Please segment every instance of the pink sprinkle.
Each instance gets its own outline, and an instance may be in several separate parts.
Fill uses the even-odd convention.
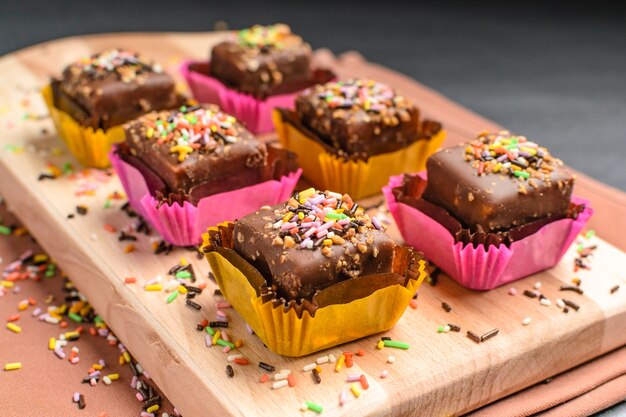
[[[316,237],[319,238],[323,237],[328,234],[328,231],[325,229],[321,230],[320,230],[316,233]]]
[[[232,307],[230,303],[221,301],[222,302],[216,302],[216,308],[220,309],[225,308],[230,308]]]
[[[91,386],[95,386],[97,384],[97,380],[95,378],[91,378],[89,383],[90,383]]]
[[[210,348],[212,345],[212,337],[210,335],[206,335],[205,338],[205,345]]]
[[[508,294],[512,296],[513,296],[517,295],[517,291],[516,288],[512,287],[510,289],[509,287]]]
[[[347,390],[344,388],[341,392],[339,396],[339,405],[342,406],[346,403],[347,399]]]
[[[80,393],[79,392],[75,392],[73,395],[73,402],[77,403],[78,402],[80,397]]]
[[[348,219],[342,219],[337,221],[338,224],[343,226],[349,223],[351,221]]]
[[[540,291],[538,290],[533,290],[532,292],[538,297],[542,295]]]
[[[34,317],[40,315],[42,310],[40,309],[42,308],[37,307],[34,311],[33,309],[32,316]]]
[[[16,294],[19,293],[21,290],[20,286],[16,285],[15,287],[14,285],[13,292],[14,293]]]
[[[144,401],[144,399],[143,395],[139,392],[137,392],[136,395],[137,400],[140,401]]]
[[[70,360],[71,363],[75,365],[76,364],[79,362],[80,358],[77,356],[76,356],[71,359]]]
[[[228,335],[225,330],[222,330],[221,333],[221,338],[226,341],[229,342],[230,340],[228,336]]]
[[[131,384],[130,384],[133,389],[135,389],[136,388],[138,379],[137,376],[133,376],[132,381],[131,379]]]
[[[311,235],[317,231],[317,228],[315,227],[311,227],[306,233],[305,231],[304,237],[307,238],[311,236]]]
[[[102,366],[102,367],[106,367],[106,364],[104,360],[103,359],[99,359],[98,364]]]
[[[248,331],[248,333],[252,335],[253,333],[254,335],[254,330],[249,326],[250,325],[246,323],[246,328]]]
[[[56,356],[60,359],[65,359],[66,355],[64,351],[60,348],[55,348],[54,352]]]
[[[231,349],[230,346],[226,345],[228,346],[225,346],[222,350],[223,353],[227,353],[230,352]]]
[[[221,310],[218,309],[216,312],[217,316],[223,317],[226,318],[227,316],[225,312]]]
[[[356,382],[360,380],[360,374],[352,374],[347,376],[347,382]]]
[[[147,371],[144,370],[143,373],[142,373],[145,378],[149,380],[151,379]]]
[[[292,228],[297,227],[297,223],[293,222],[286,222],[288,223],[283,223],[282,227],[281,225],[281,230],[288,230]]]
[[[150,413],[143,411],[142,411],[140,415],[142,417],[155,417],[155,414],[154,413]]]
[[[389,375],[388,371],[387,370],[383,370],[380,376],[382,379],[383,377],[383,379],[388,377]]]

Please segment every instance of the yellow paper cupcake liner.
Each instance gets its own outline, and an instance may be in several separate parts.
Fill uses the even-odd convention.
[[[403,314],[415,293],[427,275],[424,260],[420,258],[417,265],[404,281],[404,285],[396,284],[379,289],[365,296],[342,303],[319,306],[312,316],[307,309],[301,309],[299,315],[296,310],[263,298],[251,283],[253,274],[259,276],[258,271],[232,250],[223,248],[207,249],[211,244],[209,234],[204,233],[202,248],[221,291],[228,301],[243,318],[267,347],[275,353],[286,356],[298,357],[374,334],[386,331],[393,327]],[[347,294],[360,292],[351,290],[360,284],[357,278],[336,285],[345,285],[341,291]],[[210,228],[209,231],[217,231],[219,228]]]
[[[54,106],[51,86],[48,85],[42,89],[42,94],[48,108],[57,132],[71,152],[82,165],[95,168],[105,168],[111,165],[108,158],[108,154],[114,144],[121,142],[125,139],[124,129],[121,125],[112,127],[105,130],[82,126],[73,118],[68,114]]]
[[[347,161],[342,158],[328,152],[322,144],[308,137],[299,129],[290,123],[283,120],[280,110],[275,109],[273,113],[273,121],[282,146],[298,155],[300,165],[303,169],[303,175],[319,189],[337,190],[349,194],[356,199],[380,193],[383,186],[387,184],[389,177],[406,172],[418,172],[424,170],[427,158],[439,148],[445,139],[446,133],[442,130],[427,140],[419,140],[411,145],[398,151],[372,156],[366,161]]]

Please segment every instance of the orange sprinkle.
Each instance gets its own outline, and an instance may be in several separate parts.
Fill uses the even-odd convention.
[[[287,379],[289,387],[294,387],[296,386],[296,382],[295,377],[293,374],[289,374]]]
[[[133,244],[129,244],[123,249],[124,253],[130,253],[134,251],[135,250],[135,246]]]
[[[356,356],[365,356],[366,353],[364,349],[359,349],[356,354],[358,355]]]
[[[15,314],[8,317],[7,322],[14,322],[20,319],[20,315],[19,314]]]
[[[366,390],[369,388],[369,384],[365,375],[363,373],[360,377],[360,382],[363,389]]]
[[[134,277],[126,277],[124,280],[125,284],[131,284],[136,283],[136,278]]]
[[[29,304],[32,306],[37,304],[37,302],[33,297],[29,297],[28,300]]]
[[[236,358],[234,361],[234,363],[241,365],[248,365],[249,363],[249,361],[245,358]]]
[[[75,331],[79,333],[82,333],[84,331],[84,327],[82,326],[80,326],[76,328]]]
[[[243,346],[243,341],[241,339],[237,339],[234,344],[235,344],[236,349],[237,348],[241,348],[239,347]]]
[[[263,383],[267,382],[269,378],[269,375],[267,374],[263,374],[260,378],[259,382]]]
[[[347,368],[351,368],[353,365],[353,360],[352,355],[348,356],[345,356],[345,365]]]
[[[418,303],[416,299],[411,299],[410,304],[409,302],[409,306],[413,309],[417,309],[418,305]]]
[[[95,328],[94,327],[90,327],[89,329],[89,333],[93,336],[96,336],[97,334],[97,332]]]
[[[61,321],[60,323],[60,327],[62,328],[66,328],[68,327],[68,323],[65,321]]]
[[[112,233],[116,233],[117,229],[113,226],[107,223],[105,224],[104,225],[104,229],[108,232]]]
[[[207,287],[207,283],[205,281],[201,282],[199,285],[198,283],[198,288],[203,289],[205,289]]]

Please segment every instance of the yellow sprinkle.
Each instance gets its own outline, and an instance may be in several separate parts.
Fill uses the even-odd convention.
[[[220,339],[221,335],[221,331],[217,330],[219,331],[216,331],[212,339],[212,345],[216,345],[218,340]]]
[[[17,362],[15,363],[9,363],[5,364],[4,369],[6,371],[17,370],[21,369],[22,365],[21,362]]]
[[[80,335],[80,333],[76,331],[72,331],[64,333],[65,339],[68,340],[73,337],[81,336]]]
[[[49,350],[54,350],[55,348],[56,341],[54,337],[52,337],[49,339],[49,343],[48,346]]]
[[[303,212],[299,212],[298,214],[298,218],[301,220],[304,219],[304,214]]]
[[[61,315],[65,314],[66,313],[68,308],[67,304],[63,304],[57,309],[57,313]]]
[[[27,229],[23,227],[18,227],[20,228],[16,228],[14,231],[15,236],[22,236],[28,233]]]
[[[283,222],[287,222],[294,216],[294,212],[289,212],[282,218]]]
[[[500,170],[502,166],[502,163],[498,162],[494,167],[492,171],[494,173],[498,173]]]
[[[125,363],[124,357],[122,356],[120,356],[119,359],[119,365],[124,365]]]
[[[384,347],[384,342],[385,341],[381,340],[377,343],[377,349],[382,350]]]
[[[159,283],[155,284],[147,285],[145,288],[146,291],[162,291],[162,284]]]
[[[38,263],[45,262],[49,259],[47,255],[45,254],[36,254],[33,259],[35,263]]]
[[[13,323],[7,323],[5,327],[15,333],[21,333],[22,329],[21,327]]]
[[[187,288],[182,285],[181,285],[176,289],[180,292],[179,293],[183,294],[187,294],[188,291]]]
[[[146,132],[146,137],[150,139],[150,137],[151,139],[154,133],[154,129],[151,127],[149,127]]]
[[[340,372],[344,364],[345,360],[345,355],[342,354],[338,359],[335,366],[335,372]]]
[[[135,246],[132,244],[128,244],[128,245],[124,247],[123,251],[125,252],[123,253],[130,253],[134,251],[135,250]]]
[[[90,311],[92,310],[92,306],[88,304],[82,308],[79,313],[80,313],[81,316],[87,316]]]
[[[70,313],[78,313],[80,310],[85,304],[85,302],[83,301],[79,301],[72,305],[69,310]]]
[[[92,367],[94,370],[102,370],[103,368],[103,366],[99,364],[93,364]]]
[[[356,384],[357,383],[352,383],[350,387],[350,389],[354,396],[358,398],[361,394],[361,391]]]
[[[332,240],[330,239],[324,239],[323,242],[324,245],[327,246],[331,246],[332,244]]]
[[[118,373],[112,373],[114,374],[109,374],[108,376],[111,381],[118,380],[120,376],[119,375]]]
[[[180,260],[180,265],[183,266],[187,265],[188,263],[187,259],[185,257],[181,257]]]
[[[10,281],[2,280],[1,282],[0,280],[0,285],[5,288],[13,288],[14,286],[14,282]]]
[[[18,305],[18,311],[23,311],[27,309],[29,305],[28,301],[24,302],[20,302]]]
[[[186,145],[175,145],[170,148],[170,153],[178,153],[178,158],[179,162],[183,162],[187,157],[188,154],[193,152],[193,148],[190,147]]]
[[[299,197],[300,204],[301,202],[303,205],[305,201],[310,197],[315,194],[315,190],[314,188],[310,188],[300,192]]]
[[[158,404],[154,404],[154,405],[147,408],[145,412],[152,413],[156,411],[159,410],[159,406]]]
[[[323,372],[322,371],[322,369],[318,364],[315,368],[315,370],[319,373]]]
[[[131,362],[131,358],[129,353],[126,351],[124,351],[122,357],[123,355],[124,360],[126,363],[130,363]]]

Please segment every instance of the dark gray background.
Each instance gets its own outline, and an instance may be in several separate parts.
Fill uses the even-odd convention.
[[[477,2],[440,2],[400,4],[382,0],[371,4],[361,1],[261,1],[244,3],[232,1],[128,1],[111,0],[96,2],[81,0],[0,0],[0,55],[39,42],[71,35],[117,31],[210,31],[217,21],[224,21],[233,29],[257,23],[286,22],[315,47],[328,47],[336,53],[354,49],[369,59],[409,75],[481,114],[550,147],[554,153],[572,166],[602,181],[626,191],[626,12],[618,6],[596,1],[581,6],[569,2],[558,5],[544,2],[516,4]],[[620,405],[604,413],[606,417],[626,415],[626,406]]]
[[[404,73],[443,93],[452,99],[498,122],[547,146],[567,163],[601,181],[626,191],[626,14],[623,8],[595,1],[578,6],[568,2],[561,6],[541,2],[517,4],[479,2],[427,3],[414,2],[404,5],[382,0],[371,4],[355,1],[327,0],[303,2],[273,0],[252,2],[220,1],[148,1],[0,0],[0,53],[5,53],[39,42],[70,35],[114,31],[211,31],[216,21],[224,21],[233,29],[257,23],[287,22],[315,47],[328,47],[336,53],[356,49],[369,59]]]

